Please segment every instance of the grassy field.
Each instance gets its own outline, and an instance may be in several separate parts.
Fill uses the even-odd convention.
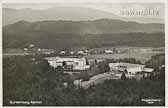
[[[115,54],[102,54],[90,55],[86,57],[89,59],[113,59],[128,58],[136,58],[136,59],[141,61],[141,63],[145,63],[147,61],[151,58],[151,56],[162,53],[164,52],[153,52],[151,53],[131,53],[127,54],[129,53]]]

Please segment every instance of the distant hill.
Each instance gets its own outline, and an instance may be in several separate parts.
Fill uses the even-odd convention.
[[[42,10],[30,9],[17,9],[3,8],[2,11],[2,24],[5,25],[12,24],[14,23],[22,20],[27,21],[36,21],[53,20],[65,20],[80,21],[95,20],[104,18],[120,20],[127,21],[134,21],[142,23],[164,23],[164,21],[163,19],[155,18],[130,18],[120,17],[112,13],[107,12],[91,8],[77,7],[55,7],[51,8]]]
[[[55,34],[56,33],[67,33],[84,34],[94,34],[113,33],[128,33],[133,32],[131,33],[138,32],[152,33],[157,32],[164,32],[164,24],[156,24],[152,23],[148,24],[142,24],[134,22],[128,22],[119,20],[103,19],[98,19],[100,20],[88,21],[48,21],[40,21],[34,22],[20,21],[10,25],[3,27],[3,29],[4,31],[13,33],[20,32],[31,32],[40,31],[47,32]]]
[[[83,47],[81,46],[94,47],[108,46],[119,45],[142,46],[164,46],[164,24],[141,24],[134,22],[127,22],[119,20],[103,19],[98,19],[100,20],[88,21],[42,21],[34,22],[20,21],[3,27],[3,47],[6,48],[22,48],[27,46],[30,44],[34,44],[42,48],[58,48],[58,49],[74,47]]]

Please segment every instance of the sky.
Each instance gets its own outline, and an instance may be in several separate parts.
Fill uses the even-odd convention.
[[[158,10],[159,14],[157,15],[151,15],[147,17],[162,18],[163,20],[164,16],[164,4],[162,3],[51,3],[22,3],[16,4],[18,3],[5,3],[1,6],[3,6],[3,8],[22,9],[26,8],[35,9],[46,9],[56,7],[80,7],[91,8],[107,12],[115,14],[119,16],[123,16],[121,15],[121,11],[126,10],[130,11],[131,10],[137,11],[146,10]],[[138,16],[131,16],[132,17],[140,17]],[[126,16],[126,17],[130,17],[130,16]]]

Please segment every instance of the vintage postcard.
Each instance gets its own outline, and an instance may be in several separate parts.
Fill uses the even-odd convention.
[[[127,2],[127,0],[122,0],[119,2],[116,0],[104,2],[100,0],[101,1],[92,2],[88,0],[87,2],[76,1],[72,2],[61,2],[61,0],[50,2],[24,2],[23,0],[10,2],[10,0],[7,2],[4,0],[1,5],[2,11],[2,106],[112,106],[162,106],[166,107],[165,64],[165,41],[166,35],[165,31],[166,17],[166,2],[162,0],[156,2],[148,1],[136,1]]]

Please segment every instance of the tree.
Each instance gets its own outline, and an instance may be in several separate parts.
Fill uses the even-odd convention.
[[[154,69],[155,74],[155,78],[156,78],[163,81],[165,80],[165,66],[164,68],[165,62],[165,55],[163,54],[157,54],[159,55],[152,56],[152,58],[148,61],[145,63],[146,67],[149,67]]]
[[[67,66],[67,65],[66,61],[63,61],[62,64],[65,69]]]
[[[89,62],[87,58],[86,59],[86,65],[89,65]]]
[[[121,80],[126,80],[126,77],[124,71],[121,76]]]
[[[104,62],[99,62],[98,67],[98,68],[100,72],[100,73],[109,72],[110,71],[110,67],[108,66],[108,62],[106,61],[102,61]]]

